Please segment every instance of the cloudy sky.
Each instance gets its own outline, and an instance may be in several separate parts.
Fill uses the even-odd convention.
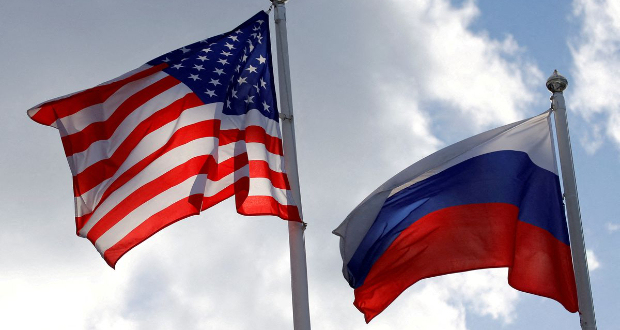
[[[595,307],[600,330],[615,328],[620,295],[620,220],[613,208],[618,204],[620,152],[620,90],[613,81],[620,75],[620,2],[611,0],[499,1],[420,0],[366,1],[291,0],[287,5],[288,31],[299,167],[306,231],[311,316],[313,329],[579,329],[578,315],[567,313],[558,302],[516,291],[507,285],[505,269],[483,270],[425,280],[414,285],[368,325],[352,304],[353,293],[342,276],[337,238],[330,233],[365,196],[398,171],[436,150],[484,130],[541,113],[550,107],[545,81],[555,68],[568,78],[567,103]],[[124,256],[113,271],[87,240],[75,236],[71,176],[56,130],[30,121],[24,111],[42,101],[87,88],[124,73],[168,51],[229,30],[269,5],[267,0],[207,1],[142,1],[0,0],[0,50],[2,57],[0,143],[3,153],[0,164],[0,329],[292,329],[287,223],[274,217],[243,217],[235,214],[233,201],[226,201],[201,214],[170,226]]]

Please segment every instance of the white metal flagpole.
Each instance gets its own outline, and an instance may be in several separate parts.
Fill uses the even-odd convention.
[[[301,197],[299,183],[294,128],[291,86],[288,56],[288,46],[286,26],[285,0],[273,0],[272,3],[275,9],[274,17],[276,29],[277,53],[280,100],[280,106],[282,125],[283,143],[285,166],[294,200],[299,209],[300,217],[302,214]],[[306,257],[304,237],[305,223],[289,221],[289,240],[291,271],[291,280],[294,330],[311,330],[310,323]]]
[[[585,245],[583,235],[579,203],[570,141],[565,103],[563,93],[568,84],[567,79],[555,72],[548,78],[546,86],[553,94],[552,99],[552,108],[555,113],[555,122],[562,176],[570,240],[577,290],[581,326],[583,330],[596,330],[596,324],[587,261]]]

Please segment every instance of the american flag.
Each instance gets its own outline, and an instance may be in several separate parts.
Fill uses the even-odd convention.
[[[28,114],[34,121],[58,128],[73,178],[77,234],[90,240],[108,264],[113,268],[119,258],[132,248],[168,225],[206,209],[234,195],[238,213],[246,215],[275,215],[286,220],[301,221],[291,193],[284,167],[271,60],[268,15],[260,12],[234,30],[169,52],[126,74],[90,89],[48,101],[28,110]]]

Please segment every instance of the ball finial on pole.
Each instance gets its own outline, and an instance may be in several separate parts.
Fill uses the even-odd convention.
[[[547,81],[546,85],[549,91],[553,93],[562,93],[566,88],[568,84],[568,83],[567,79],[563,76],[559,74],[557,70],[554,70],[553,74],[547,79]]]

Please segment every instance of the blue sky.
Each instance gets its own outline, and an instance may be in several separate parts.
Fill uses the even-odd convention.
[[[612,0],[535,1],[311,1],[291,0],[286,7],[300,177],[305,216],[312,324],[315,329],[579,329],[578,316],[565,311],[557,302],[513,290],[506,284],[506,270],[483,270],[425,280],[414,285],[368,326],[352,304],[353,293],[341,275],[337,238],[330,233],[368,193],[400,170],[436,150],[484,130],[541,113],[550,107],[545,81],[555,68],[570,80],[566,96],[586,245],[590,256],[591,280],[599,329],[613,329],[615,313],[620,309],[620,255],[620,222],[614,209],[618,199],[620,152],[620,93],[613,80],[620,72],[620,5]],[[122,257],[115,271],[108,267],[88,241],[75,236],[70,172],[56,130],[30,122],[24,111],[43,101],[102,83],[171,50],[232,29],[258,11],[269,8],[269,1],[202,2],[186,1],[0,1],[2,70],[0,142],[4,155],[0,161],[0,211],[0,329],[291,329],[287,225],[276,218],[238,216],[231,200],[167,228]]]

